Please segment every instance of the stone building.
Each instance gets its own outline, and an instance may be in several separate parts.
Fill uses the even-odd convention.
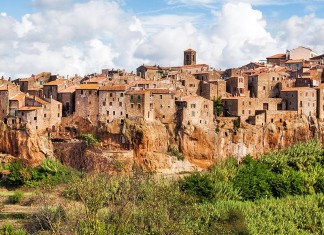
[[[49,99],[50,98],[54,98],[52,99],[58,100],[58,92],[70,86],[69,81],[65,79],[57,79],[59,80],[52,81],[47,83],[43,85],[43,91],[44,97]]]
[[[84,118],[88,118],[91,122],[95,123],[97,121],[99,108],[98,109],[99,102],[98,95],[99,85],[97,84],[82,84],[76,88],[75,95],[75,116]]]
[[[255,116],[256,112],[256,110],[269,110],[271,111],[284,110],[286,109],[286,105],[281,98],[260,98],[240,97],[226,97],[228,98],[223,98],[224,114],[225,116],[240,117],[242,121],[245,121]]]
[[[188,49],[184,51],[184,65],[196,65],[196,51],[192,49]]]
[[[184,90],[182,91],[187,95],[199,95],[200,91],[200,87],[201,81],[197,80],[193,75],[189,74],[184,74],[184,75],[180,77],[180,81],[182,86],[183,86]]]
[[[186,96],[181,98],[176,101],[176,106],[177,110],[176,115],[176,125],[191,125],[198,126],[206,130],[212,127],[213,125],[214,114],[213,113],[213,101],[204,98],[199,96]]]
[[[284,65],[287,60],[286,58],[286,54],[275,54],[277,55],[270,56],[266,58],[267,62],[267,64],[275,65],[280,66]]]
[[[143,65],[137,68],[136,73],[137,71],[137,76],[142,77],[140,78],[152,80],[161,78],[164,75],[168,73],[168,69],[163,67],[158,66],[154,66],[144,65],[143,63]]]
[[[220,97],[224,97],[226,93],[226,81],[222,80],[223,79],[219,79],[217,80],[206,82],[201,82],[200,85],[200,93],[199,95],[207,99],[211,100],[215,100]]]
[[[120,120],[122,123],[126,116],[125,95],[127,89],[127,85],[112,85],[110,86],[106,86],[100,87],[99,92],[99,121],[103,123],[107,123],[111,122],[115,120]]]
[[[226,91],[232,95],[235,96],[247,96],[248,94],[248,81],[245,77],[241,76],[237,77],[231,77],[226,79]]]
[[[295,87],[293,88],[287,88],[283,90],[281,90],[280,95],[281,98],[285,101],[287,106],[287,110],[292,110],[297,111],[299,115],[314,116],[316,116],[317,104],[317,93],[315,89],[314,88],[306,87]]]
[[[0,120],[4,120],[7,116],[9,113],[9,99],[15,96],[20,92],[19,90],[19,86],[18,86],[14,84],[5,84],[0,86]]]
[[[66,88],[57,92],[57,100],[62,103],[62,113],[63,117],[67,117],[71,115],[75,112],[75,96],[76,86],[70,86]]]
[[[320,86],[316,88],[317,96],[316,95],[317,99],[317,116],[316,116],[322,123],[324,120],[324,86],[322,83]]]
[[[301,46],[300,46],[296,48],[291,50],[287,50],[286,53],[286,59],[289,60],[309,60],[309,59],[317,56],[317,53],[312,50],[312,49]]]
[[[175,101],[175,92],[167,89],[149,89],[151,95],[150,96],[150,108],[151,110],[153,105],[154,113],[154,117],[159,120],[163,123],[166,124],[170,124],[174,123],[175,119],[176,110]]]
[[[249,76],[249,82],[250,95],[251,97],[260,98],[272,98],[279,97],[280,89],[280,87],[279,83],[286,80],[289,80],[289,74],[288,74],[284,72],[266,72],[258,74]]]
[[[125,100],[126,110],[126,118],[132,119],[136,119],[140,118],[149,121],[154,119],[154,110],[153,105],[151,105],[150,95],[150,91],[146,90],[133,90],[126,92]]]
[[[48,131],[52,131],[52,132],[56,131],[59,127],[61,123],[62,113],[62,104],[54,99],[49,99],[43,100],[38,97],[34,96],[25,96],[25,106],[19,108],[16,112],[16,116],[17,124],[29,124],[29,127],[41,133]]]
[[[18,83],[20,87],[20,91],[26,93],[33,88],[38,88],[42,87],[45,83],[56,79],[58,77],[54,76],[51,76],[51,73],[45,72],[35,75],[30,76],[32,77],[22,79],[18,79]]]

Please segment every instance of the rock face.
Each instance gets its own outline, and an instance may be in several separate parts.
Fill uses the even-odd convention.
[[[76,131],[81,132],[93,131],[100,139],[101,146],[94,148],[85,148],[80,142],[70,143],[54,143],[55,155],[60,161],[70,166],[81,170],[101,172],[131,172],[134,166],[138,166],[145,171],[158,172],[165,174],[170,174],[209,168],[215,162],[233,156],[240,161],[243,156],[250,154],[256,157],[260,154],[273,150],[285,148],[299,141],[306,141],[316,136],[324,139],[322,128],[315,119],[301,118],[275,123],[269,123],[263,127],[240,123],[240,127],[234,125],[232,118],[218,118],[214,129],[205,130],[193,125],[176,126],[172,125],[165,125],[158,121],[148,123],[140,120],[136,121],[126,120],[124,125],[115,123],[96,129],[88,123],[83,122],[79,131],[77,123],[74,122]],[[40,136],[28,129],[14,130],[8,129],[4,123],[0,122],[0,152],[10,154],[32,165],[37,165],[46,157],[53,156],[53,146],[46,136]]]
[[[26,129],[12,130],[8,128],[4,123],[0,121],[0,152],[13,155],[14,156],[30,165],[34,166],[39,164],[43,160],[47,157],[53,157],[53,148],[51,143],[46,136],[40,136],[33,132],[28,129],[28,125]]]

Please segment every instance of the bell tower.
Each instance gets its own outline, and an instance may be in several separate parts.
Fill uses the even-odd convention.
[[[196,51],[192,49],[187,49],[189,50],[184,51],[184,65],[196,65]]]

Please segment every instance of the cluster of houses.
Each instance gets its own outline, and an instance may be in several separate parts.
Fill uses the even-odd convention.
[[[0,119],[12,128],[23,128],[27,126],[40,133],[53,132],[59,131],[63,119],[72,120],[83,117],[98,126],[113,122],[124,123],[125,119],[143,119],[148,122],[158,120],[164,124],[177,124],[196,125],[206,130],[215,128],[214,100],[221,98],[225,117],[239,117],[241,121],[262,126],[270,122],[281,122],[288,117],[293,118],[301,115],[318,118],[320,121],[324,121],[324,75],[324,55],[318,55],[309,48],[299,47],[285,53],[269,56],[265,62],[251,63],[244,66],[223,71],[218,71],[205,64],[196,64],[196,51],[189,49],[184,52],[184,65],[175,67],[167,67],[143,65],[137,68],[136,74],[128,73],[123,70],[103,69],[101,74],[93,74],[82,77],[77,76],[66,78],[46,72],[10,82],[2,78],[0,82]]]

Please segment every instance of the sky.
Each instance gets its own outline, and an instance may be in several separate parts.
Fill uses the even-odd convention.
[[[310,47],[319,54],[324,54],[324,0],[136,0],[0,0],[0,75],[15,78],[25,77],[45,71],[64,76],[84,75],[100,71],[104,68],[124,69],[129,72],[134,71],[142,64],[167,66],[183,65],[183,51],[191,47],[197,51],[197,62],[209,64],[212,68],[221,69],[241,66],[253,61],[263,60],[268,56],[301,46]]]

